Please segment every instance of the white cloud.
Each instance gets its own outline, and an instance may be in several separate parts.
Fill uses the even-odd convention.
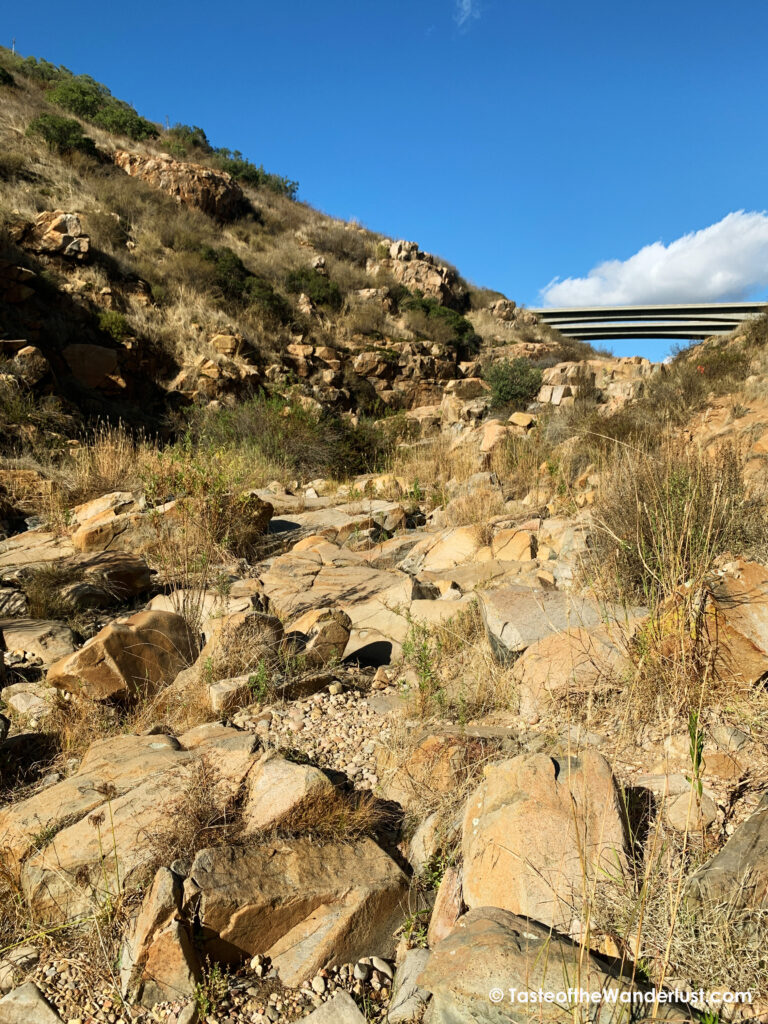
[[[479,18],[480,14],[479,4],[478,0],[456,0],[456,12],[455,16],[457,24],[460,28],[464,26],[473,19]]]
[[[645,246],[627,260],[609,260],[595,266],[586,277],[553,280],[540,292],[544,305],[553,307],[745,300],[756,290],[768,286],[768,213],[739,211],[729,214],[713,225],[685,235],[666,245],[659,241]]]

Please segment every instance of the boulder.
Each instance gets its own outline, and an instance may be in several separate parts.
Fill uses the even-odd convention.
[[[602,872],[615,876],[626,870],[626,836],[618,791],[607,760],[595,751],[589,750],[579,757],[551,757],[545,754],[517,757],[486,767],[484,779],[466,802],[462,844],[464,861],[463,898],[468,907],[495,906],[567,932],[582,919],[582,895]]]
[[[116,349],[95,345],[78,343],[69,345],[63,349],[62,355],[74,378],[85,387],[103,390],[118,390],[126,383],[119,377],[118,353]]]
[[[173,681],[182,669],[193,664],[200,646],[197,636],[182,617],[169,612],[148,611],[138,613],[121,622],[111,623],[77,651],[53,664],[48,672],[47,680],[50,685],[62,690],[80,693],[95,701],[116,697],[125,698],[150,694]]]
[[[21,866],[21,885],[25,898],[36,914],[53,923],[91,912],[109,898],[115,898],[151,865],[156,854],[156,838],[167,833],[175,814],[182,814],[191,789],[200,785],[199,762],[205,757],[215,774],[214,791],[204,794],[223,806],[237,794],[254,762],[255,736],[219,726],[191,750],[181,750],[179,742],[164,736],[120,737],[128,748],[146,748],[146,759],[134,756],[134,770],[111,784],[109,767],[97,770],[87,754],[79,773],[4,812],[15,827],[38,811],[37,837],[27,834],[18,847],[38,849]],[[95,760],[102,763],[105,754],[113,749],[105,743],[97,750]],[[0,834],[6,835],[0,818]]]
[[[408,885],[406,876],[394,861],[370,839],[318,845],[304,838],[243,848],[225,847],[201,851],[194,859],[184,890],[185,905],[194,905],[205,950],[214,959],[237,962],[245,955],[267,954],[285,985],[296,986],[315,975],[323,967],[356,960],[375,951],[384,957],[394,950],[393,933],[405,918],[404,900]]]
[[[0,619],[0,628],[5,640],[6,648],[11,651],[20,650],[41,658],[43,666],[47,666],[71,653],[74,649],[74,637],[71,629],[63,623],[55,620],[38,620],[26,618]]]
[[[469,738],[448,733],[431,733],[420,740],[404,759],[397,758],[384,748],[379,751],[377,765],[383,793],[387,799],[397,802],[406,809],[413,808],[436,795],[444,795],[456,791],[465,781],[470,760],[481,752],[480,743]]]
[[[532,548],[532,538],[530,533],[524,530],[505,529],[498,532],[491,541],[491,551],[493,558],[505,561],[518,561],[529,560],[533,557]]]
[[[704,906],[727,906],[732,910],[768,908],[768,793],[762,799],[756,810],[733,834],[718,853],[697,870],[689,880],[686,887],[686,898],[693,908]]]
[[[515,656],[546,636],[576,627],[588,629],[600,625],[607,610],[596,601],[574,596],[556,590],[538,590],[522,586],[510,586],[494,590],[478,592],[480,607],[489,641],[496,657],[502,661],[514,660]]]
[[[429,993],[420,987],[417,980],[427,966],[430,956],[429,950],[414,948],[406,952],[395,973],[387,1016],[387,1024],[403,1024],[420,1019],[429,998]]]
[[[28,982],[23,985],[11,991],[0,1000],[0,1024],[63,1024],[62,1019],[33,982]]]
[[[277,826],[299,808],[319,798],[333,799],[336,794],[336,789],[328,777],[319,769],[310,765],[294,763],[269,751],[249,774],[245,800],[242,813],[245,831],[250,832],[264,831]]]
[[[710,630],[711,635],[717,637],[718,655],[718,671],[727,680],[753,686],[768,670],[768,568],[757,563],[739,559],[729,565],[712,590],[713,609],[710,617],[715,619]]]
[[[113,155],[114,163],[131,176],[140,178],[152,187],[162,190],[181,203],[198,208],[221,221],[233,220],[242,213],[245,207],[245,200],[242,190],[229,174],[196,164],[177,161],[166,155],[146,156],[123,150],[117,150]]]
[[[641,986],[632,982],[631,968],[622,976],[620,963],[606,961],[535,921],[493,907],[471,910],[461,918],[452,932],[433,949],[427,965],[418,978],[418,984],[433,995],[429,1013],[429,1024],[517,1024],[533,1019],[545,1023],[574,1019],[580,1008],[585,1018],[598,1013],[601,1024],[615,1024],[640,1017],[693,1022],[693,1013],[668,1002],[645,1003]],[[610,993],[599,1006],[568,997],[575,991]],[[538,991],[554,994],[553,1001],[538,998]]]
[[[0,960],[0,992],[5,993],[12,990],[15,982],[19,980],[25,973],[30,971],[39,961],[39,955],[36,947],[27,944],[16,946],[4,953]]]
[[[528,720],[535,719],[557,702],[573,694],[582,694],[620,684],[632,670],[631,662],[623,648],[607,627],[600,626],[590,630],[577,627],[546,636],[529,646],[515,662],[512,674],[517,685],[520,714]]]
[[[200,965],[188,933],[181,921],[181,882],[168,868],[160,868],[156,874],[152,885],[143,902],[139,913],[129,927],[120,955],[120,979],[122,995],[151,1009],[157,1002],[174,999],[181,1000],[195,998],[195,985],[200,978]]]
[[[90,247],[89,237],[83,231],[78,214],[56,210],[41,212],[31,224],[25,225],[18,230],[19,240],[23,246],[37,253],[57,255],[82,262],[88,255]]]
[[[330,1000],[324,1003],[320,1007],[305,1018],[306,1024],[365,1024],[366,1020],[349,994],[339,988],[334,994]]]
[[[340,609],[324,608],[310,610],[291,623],[288,629],[287,638],[297,644],[309,667],[319,668],[331,662],[340,662],[350,637],[351,625],[350,617]]]

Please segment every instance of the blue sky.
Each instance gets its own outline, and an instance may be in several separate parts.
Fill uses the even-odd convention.
[[[129,6],[84,0],[71,4],[32,1],[3,16],[5,46],[15,35],[17,48],[93,75],[149,118],[199,124],[215,144],[237,148],[269,169],[299,180],[301,198],[335,216],[357,219],[394,237],[407,237],[456,264],[465,276],[530,306],[580,301],[651,301],[671,288],[681,300],[764,296],[768,293],[768,222],[765,186],[768,4],[761,0],[643,0],[586,0],[285,0],[281,3],[134,0]],[[664,346],[625,341],[615,351],[654,353]]]

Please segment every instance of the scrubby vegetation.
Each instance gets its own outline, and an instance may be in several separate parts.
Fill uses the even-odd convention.
[[[542,372],[528,360],[521,357],[511,361],[504,360],[493,363],[485,368],[484,377],[491,387],[491,398],[493,407],[509,407],[513,409],[523,409],[534,400],[541,386]]]

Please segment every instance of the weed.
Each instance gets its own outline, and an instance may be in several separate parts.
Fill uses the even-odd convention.
[[[195,986],[194,1001],[201,1019],[205,1020],[217,1012],[219,1005],[229,991],[230,981],[229,973],[217,962],[212,962],[208,956],[202,969],[202,978]]]

